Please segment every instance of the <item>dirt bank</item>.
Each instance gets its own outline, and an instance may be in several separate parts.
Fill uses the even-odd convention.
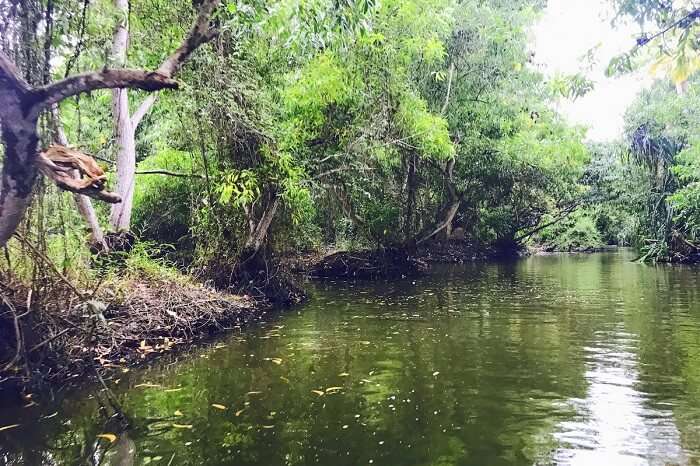
[[[104,285],[91,299],[81,299],[70,289],[53,289],[51,302],[32,302],[32,291],[16,284],[1,284],[0,289],[3,298],[0,305],[0,390],[9,391],[63,388],[81,382],[86,378],[146,362],[158,356],[218,333],[237,328],[263,318],[272,308],[267,302],[219,292],[182,277],[156,278],[144,275],[129,278],[114,285]]]

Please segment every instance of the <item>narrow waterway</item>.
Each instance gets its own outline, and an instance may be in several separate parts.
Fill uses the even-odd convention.
[[[536,256],[513,263],[479,264],[441,268],[426,278],[395,282],[314,284],[312,302],[265,324],[147,368],[123,373],[118,383],[109,382],[132,427],[125,432],[109,415],[113,412],[101,390],[93,389],[60,401],[25,407],[1,407],[0,426],[21,425],[0,432],[0,464],[236,465],[413,466],[569,464],[574,465],[700,465],[700,273],[694,268],[642,265],[630,262],[631,254],[622,251],[602,254]]]

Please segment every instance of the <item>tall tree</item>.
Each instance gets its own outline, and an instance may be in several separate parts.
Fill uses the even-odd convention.
[[[136,149],[135,134],[141,120],[150,110],[156,99],[155,95],[148,96],[131,116],[129,108],[129,95],[127,89],[112,89],[112,109],[114,125],[114,134],[117,145],[116,167],[117,171],[117,186],[116,191],[123,201],[112,206],[110,217],[110,226],[115,231],[126,231],[130,229],[133,204],[136,166]],[[114,32],[111,53],[111,57],[113,65],[120,68],[126,67],[129,44],[129,0],[114,0],[119,19]]]
[[[0,246],[5,245],[11,237],[22,219],[31,200],[39,168],[39,138],[37,125],[40,115],[66,98],[99,89],[135,88],[151,92],[163,89],[177,89],[178,83],[171,78],[195,49],[215,36],[217,31],[211,26],[211,18],[219,0],[205,0],[201,5],[194,25],[179,48],[163,62],[156,71],[106,68],[100,71],[78,74],[41,86],[33,87],[23,79],[15,66],[4,52],[0,52],[0,119],[2,140],[4,147],[4,161],[0,178]],[[101,192],[95,192],[94,187],[89,186],[78,191],[100,198]]]

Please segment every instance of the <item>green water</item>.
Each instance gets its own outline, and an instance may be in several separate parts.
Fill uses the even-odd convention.
[[[147,369],[122,374],[119,383],[109,382],[132,425],[125,433],[97,407],[104,394],[95,389],[68,399],[26,408],[1,408],[0,426],[18,423],[22,426],[0,432],[0,464],[77,464],[244,465],[417,466],[562,464],[585,465],[700,464],[700,274],[692,268],[645,266],[629,262],[630,254],[622,252],[593,255],[533,257],[516,263],[446,267],[419,281],[314,284],[311,303],[241,334],[236,334]],[[119,434],[114,444],[95,436],[105,433]]]

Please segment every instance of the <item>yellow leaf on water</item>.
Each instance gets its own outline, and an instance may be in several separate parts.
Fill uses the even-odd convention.
[[[265,429],[272,429],[276,426],[272,425],[263,425],[262,427]]]
[[[173,423],[172,426],[173,428],[182,429],[191,429],[194,427],[191,425],[179,424]]]
[[[320,390],[311,390],[311,392],[317,394],[318,396],[322,396],[326,393]]]
[[[290,383],[290,381],[287,377],[281,376],[280,375],[280,379],[286,383]]]
[[[164,390],[164,392],[177,392],[183,390],[183,389],[181,386],[180,388],[176,388],[168,389]]]
[[[250,396],[251,395],[256,395],[264,393],[260,391],[249,391],[251,392],[247,392],[246,395]]]
[[[160,388],[161,386],[162,385],[150,383],[142,383],[134,386],[134,388]]]
[[[175,416],[183,416],[183,414],[180,410],[176,410],[174,413]]]
[[[11,424],[13,425],[9,425],[2,427],[0,427],[0,431],[3,431],[15,428],[20,426],[20,424]]]
[[[237,411],[236,410],[235,416],[237,417],[241,415],[245,410],[246,409],[242,409]]]
[[[212,404],[211,406],[217,409],[222,410],[226,410],[227,408],[226,406],[219,404]]]
[[[350,375],[349,373],[345,372],[341,373],[340,372],[339,377],[346,377]]]
[[[431,375],[435,376],[439,375],[440,372],[438,371],[436,371]]]
[[[339,386],[336,386],[332,387],[326,388],[325,392],[328,393],[334,391],[339,391],[343,389],[344,388]]]
[[[117,435],[110,433],[106,433],[104,434],[100,434],[96,436],[99,438],[101,438],[107,440],[111,443],[114,443],[117,439]]]

